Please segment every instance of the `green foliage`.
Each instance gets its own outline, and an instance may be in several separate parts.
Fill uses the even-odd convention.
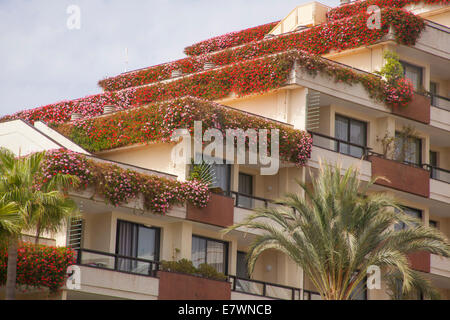
[[[194,266],[192,262],[192,261],[186,259],[182,259],[178,261],[162,261],[162,267],[163,271],[176,272],[190,274],[196,274],[197,270]]]
[[[195,164],[193,159],[189,178],[188,180],[196,180],[202,183],[207,185],[209,189],[210,188],[214,187],[216,183],[217,178],[216,180],[215,172],[214,168],[212,164],[209,164],[204,161],[200,164]]]
[[[76,211],[76,204],[61,191],[78,184],[78,178],[69,175],[57,174],[45,181],[45,183],[39,185],[38,181],[41,177],[41,166],[43,162],[44,153],[35,153],[25,157],[16,157],[11,151],[2,148],[0,151],[0,195],[4,204],[14,204],[16,209],[15,226],[15,234],[19,235],[22,230],[36,229],[38,237],[43,231],[52,232],[56,232],[66,219],[69,216]]]
[[[360,174],[358,169],[351,167],[345,171],[339,165],[321,164],[318,176],[312,180],[312,185],[299,183],[305,194],[288,194],[278,202],[283,208],[261,208],[243,222],[228,228],[225,233],[242,227],[261,232],[250,245],[248,253],[249,272],[252,272],[259,257],[267,250],[277,250],[287,255],[300,266],[323,298],[329,300],[349,300],[365,278],[369,266],[377,266],[384,270],[382,277],[391,272],[398,273],[402,280],[402,292],[406,295],[415,291],[419,283],[415,273],[409,266],[408,254],[424,251],[447,257],[450,257],[450,246],[444,235],[432,228],[423,225],[420,221],[405,214],[392,196],[384,193],[369,192],[377,178],[364,185],[359,179]],[[391,227],[402,221],[408,228],[401,230],[395,230]],[[428,285],[424,281],[420,285]]]
[[[413,271],[411,272],[412,282],[412,289],[407,292],[403,292],[402,288],[403,282],[402,275],[397,271],[394,271],[387,273],[385,277],[387,286],[387,292],[392,300],[419,300],[422,295],[425,299],[438,300],[441,298],[439,292],[433,288],[429,280],[422,276],[419,272]]]
[[[198,270],[198,274],[206,278],[218,280],[226,281],[227,279],[226,275],[217,271],[214,267],[208,264],[204,263],[205,264],[200,264],[197,270]]]
[[[390,51],[386,51],[383,55],[384,61],[385,59],[385,64],[381,69],[381,70],[377,73],[385,78],[387,82],[391,84],[400,79],[404,77],[404,72],[403,67],[400,62],[399,60],[399,56],[394,52]]]
[[[206,264],[202,264],[197,268],[193,265],[192,261],[186,259],[182,259],[178,261],[162,261],[162,269],[163,271],[183,273],[185,274],[196,275],[206,278],[216,280],[226,281],[227,277],[225,274],[218,272],[215,268],[210,265]]]

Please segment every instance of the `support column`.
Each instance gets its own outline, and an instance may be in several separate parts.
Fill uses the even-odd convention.
[[[175,260],[186,259],[191,260],[192,251],[192,223],[187,221],[181,221],[183,222],[174,223],[169,226],[164,229],[166,229],[163,236],[163,245],[167,245],[162,249],[163,255],[162,259],[169,260]]]

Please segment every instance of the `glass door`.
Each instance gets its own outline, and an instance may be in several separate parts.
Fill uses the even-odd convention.
[[[117,234],[117,242],[116,253],[121,256],[141,259],[153,261],[159,261],[159,249],[160,229],[147,227],[142,225],[124,221],[118,221]],[[137,261],[133,259],[121,258],[117,258],[116,265],[117,270],[141,274],[148,274],[150,270],[151,270],[157,267],[146,262]]]
[[[252,209],[254,205],[253,200],[251,197],[253,194],[253,176],[247,174],[241,173],[239,173],[239,182],[238,191],[239,193],[237,206],[243,207],[245,208]],[[248,197],[244,196],[246,195],[250,196]]]

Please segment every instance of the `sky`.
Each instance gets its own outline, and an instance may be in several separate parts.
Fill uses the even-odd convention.
[[[186,46],[211,37],[279,20],[283,18],[298,5],[309,2],[309,0],[124,0],[0,0],[0,116],[60,101],[74,99],[101,92],[96,82],[106,77],[117,75],[125,71],[125,48],[128,48],[128,71],[175,60],[185,57],[183,50]],[[72,4],[80,9],[80,28],[69,29],[67,22],[72,26],[76,12],[66,12]],[[330,6],[337,6],[340,0],[320,0]]]

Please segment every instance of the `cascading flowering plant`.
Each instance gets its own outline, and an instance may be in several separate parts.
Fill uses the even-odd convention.
[[[424,26],[423,19],[405,11],[395,8],[386,8],[382,13],[382,29],[368,30],[367,25],[369,14],[363,11],[354,16],[350,16],[305,30],[282,35],[269,39],[260,40],[248,43],[242,46],[228,49],[223,51],[186,58],[166,64],[160,65],[102,80],[98,83],[103,89],[111,91],[147,84],[170,78],[172,70],[179,69],[185,74],[190,74],[202,71],[204,62],[209,61],[218,66],[223,66],[271,54],[294,49],[302,50],[311,54],[321,55],[336,51],[340,51],[376,43],[387,33],[391,24],[394,28],[398,43],[408,45],[414,44]]]
[[[72,151],[63,149],[58,149],[47,152],[42,166],[42,175],[43,179],[51,177],[59,173],[75,175],[83,182],[80,186],[81,190],[92,186],[96,193],[104,197],[106,202],[116,206],[127,203],[132,200],[138,198],[139,194],[143,194],[144,200],[145,208],[155,213],[163,214],[167,213],[173,205],[183,205],[186,201],[197,207],[201,208],[206,206],[209,200],[210,195],[208,187],[200,182],[194,181],[182,182],[159,176],[140,173],[129,169],[125,169],[110,163],[104,163],[92,160],[84,155],[76,153]],[[73,163],[73,165],[66,165],[69,163]]]
[[[387,8],[385,7],[396,8],[402,8],[407,5],[424,3],[425,4],[441,4],[445,5],[450,3],[450,0],[365,0],[363,1],[356,1],[333,8],[327,12],[327,17],[328,21],[333,21],[338,20],[358,14],[367,11],[367,8],[372,5],[375,5],[381,8]]]
[[[143,143],[149,143],[157,141],[168,142],[175,129],[188,129],[192,135],[194,131],[194,121],[202,121],[203,133],[210,128],[219,129],[225,137],[226,130],[239,128],[243,130],[254,129],[258,130],[263,129],[278,129],[280,133],[280,155],[284,160],[292,162],[300,166],[305,164],[310,157],[312,141],[309,134],[278,122],[230,108],[211,102],[189,97],[166,102],[154,104],[135,109],[131,112],[127,111],[75,123],[67,123],[54,126],[55,129],[86,149],[93,152],[112,149],[132,144]],[[128,140],[112,138],[119,135],[122,137],[127,136]],[[247,147],[256,141],[247,141]],[[270,148],[270,136],[268,136],[268,145]]]
[[[209,53],[231,47],[237,46],[246,43],[263,39],[265,35],[271,31],[279,22],[279,21],[258,26],[246,29],[240,31],[232,32],[205,40],[187,47],[186,47],[184,51],[186,55],[191,56],[197,56],[202,54]]]
[[[76,263],[75,252],[69,248],[38,245],[27,243],[21,243],[18,248],[17,267],[17,273],[16,284],[27,289],[36,288],[41,289],[48,288],[52,294],[64,285],[67,278],[66,272],[68,267]],[[3,246],[0,249],[0,285],[5,285],[7,273],[7,263],[8,257],[7,248]]]
[[[382,29],[368,30],[367,25],[368,13],[364,12],[302,31],[254,42],[238,47],[210,54],[187,58],[170,64],[162,65],[123,75],[105,80],[101,83],[106,90],[124,89],[119,91],[112,91],[71,101],[65,101],[17,113],[11,116],[3,117],[0,121],[5,121],[20,118],[32,123],[38,120],[49,122],[62,122],[69,121],[72,113],[77,112],[86,118],[101,115],[106,104],[113,104],[119,109],[126,109],[157,101],[161,101],[186,96],[192,96],[209,100],[218,100],[228,96],[234,92],[240,96],[255,93],[261,93],[281,86],[285,83],[293,64],[292,60],[286,59],[284,52],[295,49],[310,55],[309,59],[302,59],[308,63],[315,63],[315,55],[321,55],[335,50],[339,51],[371,44],[381,40],[389,31],[389,26],[393,27],[398,42],[407,45],[413,45],[424,27],[423,19],[396,7],[386,7],[382,13]],[[152,84],[170,76],[170,71],[177,68],[182,68],[184,73],[198,72],[203,66],[203,61],[210,61],[223,67],[198,73],[169,82]],[[405,105],[404,100],[393,103],[390,98],[380,98],[384,85],[376,84],[371,78],[369,86],[364,79],[359,78],[371,95],[391,105]],[[344,67],[336,70],[343,74]],[[116,138],[127,140],[127,136]],[[400,99],[404,96],[399,94]]]
[[[397,80],[396,80],[394,85],[386,85],[385,90],[385,94],[387,103],[388,103],[394,107],[405,107],[412,99],[414,92],[414,88],[412,82],[407,79],[402,78]]]

